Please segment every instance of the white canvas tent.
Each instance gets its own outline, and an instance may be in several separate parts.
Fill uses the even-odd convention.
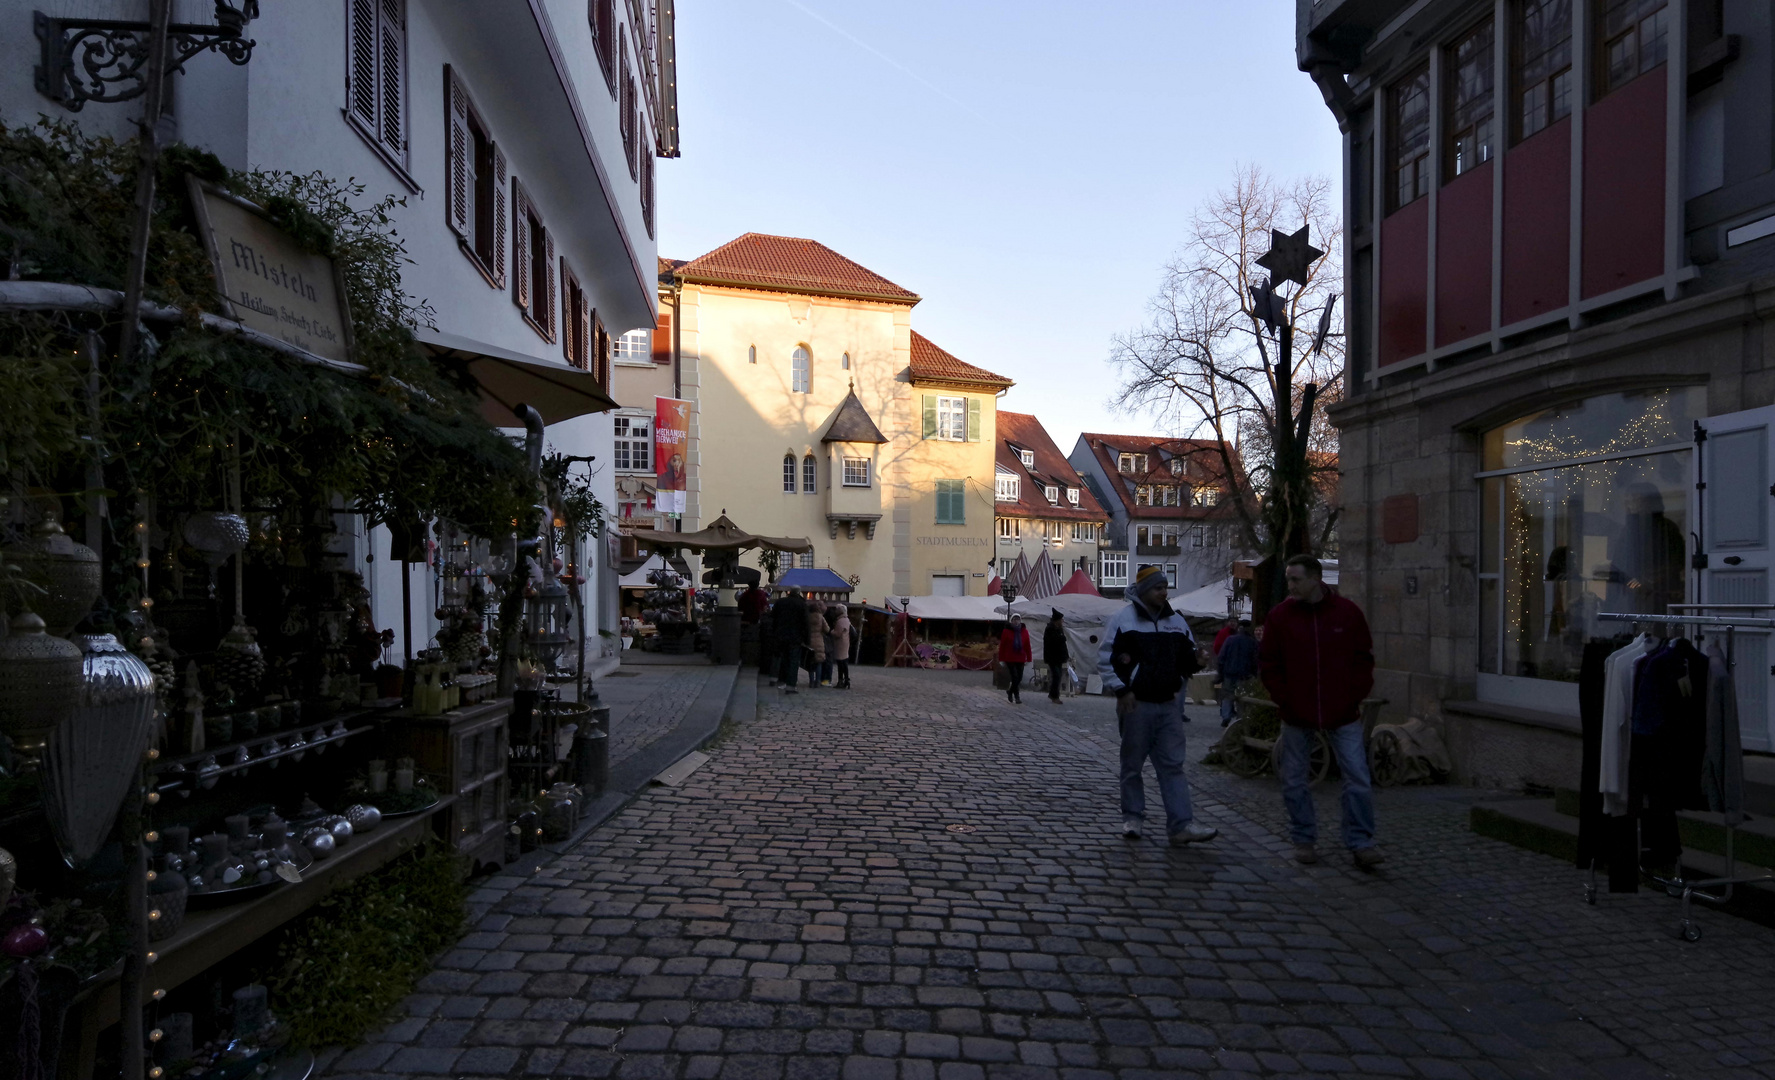
[[[1230,576],[1220,581],[1210,583],[1186,594],[1172,597],[1170,603],[1174,610],[1190,618],[1225,618],[1228,614],[1228,601],[1234,592],[1235,579]],[[1335,586],[1340,581],[1336,561],[1325,561],[1321,577],[1325,584]],[[1233,613],[1242,619],[1251,617],[1251,604],[1249,598],[1238,600]]]
[[[985,621],[1001,620],[1005,617],[1003,600],[997,597],[913,596],[888,596],[887,609],[897,612],[903,610],[916,619],[947,619]]]
[[[1080,683],[1089,694],[1099,692],[1097,678],[1097,657],[1103,629],[1108,620],[1126,604],[1126,600],[1078,594],[1060,594],[1044,599],[1023,599],[1013,604],[1011,610],[1022,615],[1029,628],[1034,662],[1045,663],[1043,638],[1052,613],[1057,610],[1062,614],[1068,647],[1069,665]]]
[[[621,577],[618,583],[620,589],[649,589],[657,587],[649,578],[650,574],[661,569],[677,573],[675,569],[668,564],[662,555],[654,553],[637,569]]]

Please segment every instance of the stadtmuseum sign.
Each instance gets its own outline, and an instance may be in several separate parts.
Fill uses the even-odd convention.
[[[350,361],[350,324],[333,260],[303,249],[288,234],[265,218],[258,207],[193,178],[190,186],[194,209],[204,230],[217,277],[218,289],[229,316],[249,328],[327,360]]]

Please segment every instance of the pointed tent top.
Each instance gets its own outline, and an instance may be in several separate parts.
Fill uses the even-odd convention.
[[[821,441],[825,443],[839,442],[884,444],[889,442],[870,417],[855,393],[853,387],[835,412]]]
[[[678,533],[659,530],[633,529],[627,535],[655,545],[699,551],[740,551],[760,547],[792,552],[812,551],[812,545],[804,538],[770,537],[751,534],[742,529],[723,513],[706,528],[696,532]]]
[[[1071,577],[1059,590],[1059,594],[1068,595],[1082,595],[1101,596],[1087,572],[1081,568],[1075,571]]]

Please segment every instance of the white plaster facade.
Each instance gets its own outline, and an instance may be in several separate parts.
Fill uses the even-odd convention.
[[[421,340],[446,335],[457,348],[566,365],[562,343],[543,339],[514,304],[512,287],[494,287],[466,253],[446,217],[446,67],[455,73],[553,238],[556,254],[570,263],[600,321],[612,334],[654,325],[656,248],[642,205],[646,165],[631,170],[623,143],[622,100],[601,71],[586,3],[575,0],[511,0],[472,4],[443,0],[396,0],[403,17],[401,152],[383,151],[346,117],[352,0],[272,1],[245,32],[257,43],[249,63],[236,67],[212,52],[196,56],[174,78],[162,136],[209,150],[231,168],[316,172],[362,184],[366,203],[391,193],[405,200],[393,216],[412,263],[404,271],[403,288],[435,309],[436,331],[420,330]],[[0,115],[7,125],[32,124],[39,114],[75,123],[88,133],[130,136],[141,113],[140,100],[68,111],[33,85],[40,48],[32,30],[32,10],[67,18],[147,19],[148,0],[37,0],[0,3]],[[607,3],[639,87],[637,137],[642,153],[676,145],[676,125],[671,67],[643,54],[648,47],[670,49],[672,0]],[[556,424],[546,433],[549,448],[598,457],[597,494],[608,507],[616,504],[609,416],[594,414]],[[354,546],[373,593],[376,624],[401,634],[399,565],[389,561],[386,529],[363,536],[360,521]],[[615,576],[601,550],[588,559],[600,625],[614,612]],[[214,7],[209,0],[174,0],[173,22],[211,23]],[[423,647],[436,627],[428,604],[414,604],[414,647]],[[416,596],[428,595],[420,567],[413,569]]]

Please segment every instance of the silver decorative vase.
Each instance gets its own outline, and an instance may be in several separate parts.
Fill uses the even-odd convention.
[[[8,635],[0,641],[0,730],[12,739],[16,749],[31,759],[40,758],[51,735],[63,725],[73,710],[82,678],[82,649],[67,640],[46,634],[44,621],[38,614],[27,612],[12,618]]]
[[[67,536],[53,514],[47,514],[34,529],[31,540],[3,552],[4,559],[17,565],[25,579],[45,590],[44,594],[31,597],[28,605],[41,616],[50,636],[65,637],[89,611],[101,588],[100,557],[95,551]]]
[[[132,793],[154,726],[156,701],[154,677],[146,665],[110,634],[80,637],[84,653],[81,682],[72,714],[51,736],[44,761],[44,805],[51,829],[70,866],[89,860],[104,843],[124,798]]]

